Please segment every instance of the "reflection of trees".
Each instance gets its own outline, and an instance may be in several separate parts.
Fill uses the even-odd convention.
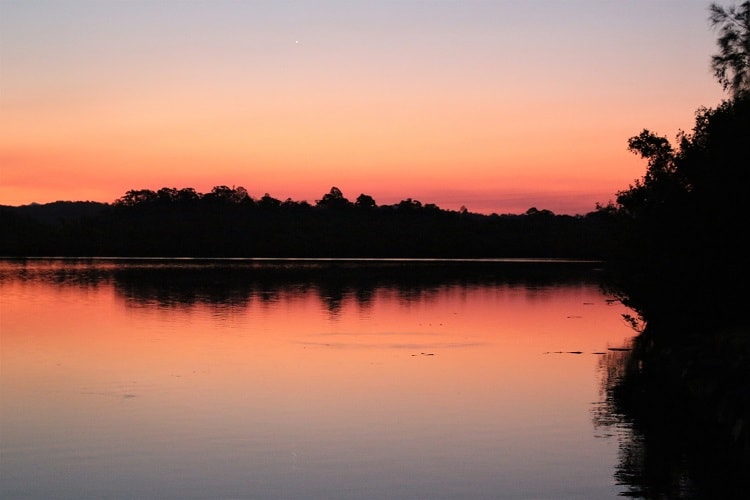
[[[231,305],[244,308],[252,302],[263,304],[277,301],[282,297],[301,297],[314,292],[332,314],[337,314],[348,300],[354,301],[361,307],[369,307],[379,290],[395,291],[401,301],[428,301],[446,287],[468,287],[478,285],[520,285],[530,287],[543,287],[557,284],[596,283],[601,280],[595,264],[582,262],[519,262],[443,261],[251,260],[86,259],[82,260],[42,260],[29,264],[19,263],[0,270],[0,277],[87,286],[112,283],[118,296],[131,306],[170,308],[185,308],[200,304],[214,306]]]
[[[298,297],[312,292],[316,293],[332,314],[338,313],[345,301],[353,300],[361,307],[368,307],[379,289],[395,290],[402,301],[430,300],[443,287],[502,284],[520,284],[535,286],[599,280],[590,263],[548,263],[389,261],[232,261],[216,261],[190,265],[173,261],[178,263],[143,266],[120,266],[113,274],[114,285],[118,294],[130,302],[146,304],[155,303],[165,307],[184,306],[188,307],[197,303],[220,304],[230,302],[248,304],[251,300],[268,301],[277,300],[279,296]]]
[[[750,397],[746,390],[750,381],[750,365],[747,358],[737,362],[737,351],[741,346],[721,351],[716,351],[717,342],[697,341],[688,346],[665,349],[647,332],[634,340],[633,351],[615,351],[603,356],[601,364],[603,402],[593,411],[596,428],[615,434],[620,443],[619,464],[615,473],[616,480],[629,488],[628,496],[643,498],[743,498],[750,487],[750,439],[749,435]],[[745,345],[742,352],[750,352]]]
[[[104,263],[100,265],[92,265],[93,259],[77,259],[73,260],[63,259],[50,260],[22,259],[3,260],[0,264],[0,282],[16,280],[31,282],[39,282],[52,283],[58,286],[66,286],[95,289],[112,281],[112,266]]]

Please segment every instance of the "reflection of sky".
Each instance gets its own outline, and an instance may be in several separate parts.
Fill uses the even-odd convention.
[[[66,492],[75,497],[127,492],[127,496],[157,495],[161,498],[273,496],[315,498],[446,498],[495,497],[500,490],[508,497],[557,497],[563,492],[598,498],[613,496],[612,476],[616,444],[595,437],[589,405],[599,397],[596,370],[600,357],[590,353],[618,344],[632,333],[620,318],[622,307],[608,304],[596,285],[583,283],[543,287],[452,285],[404,301],[397,289],[378,286],[365,306],[349,295],[333,317],[316,290],[279,289],[275,301],[237,303],[225,308],[213,299],[172,307],[143,301],[136,308],[105,279],[98,287],[33,280],[4,280],[0,285],[3,316],[2,363],[3,478],[2,494]],[[582,355],[544,354],[557,351],[582,350]]]
[[[645,165],[626,151],[626,139],[646,127],[671,137],[680,129],[690,129],[696,107],[716,104],[723,94],[708,70],[715,36],[707,27],[707,2],[599,1],[488,1],[376,2],[322,1],[282,2],[172,1],[103,2],[11,0],[0,3],[0,49],[3,61],[0,126],[0,159],[3,169],[0,203],[15,204],[71,199],[112,201],[129,189],[192,186],[204,193],[219,184],[246,186],[251,195],[314,201],[335,184],[351,199],[365,191],[383,205],[409,197],[446,208],[519,213],[532,206],[565,213],[582,213],[607,200],[643,173]]]

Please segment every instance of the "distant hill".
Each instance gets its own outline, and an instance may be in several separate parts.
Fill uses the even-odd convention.
[[[57,224],[65,220],[69,220],[87,216],[94,216],[101,215],[104,210],[110,207],[110,204],[88,201],[58,201],[50,203],[44,204],[33,203],[28,205],[14,206],[0,205],[0,216],[11,215],[23,217],[28,217],[40,222],[47,224]]]

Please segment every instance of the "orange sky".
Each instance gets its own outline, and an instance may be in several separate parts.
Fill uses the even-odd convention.
[[[364,191],[381,204],[394,203],[408,197],[454,210],[463,205],[476,212],[519,213],[534,205],[561,213],[584,213],[611,198],[645,170],[645,164],[626,150],[627,139],[645,127],[672,138],[681,129],[690,130],[697,107],[717,105],[723,96],[708,67],[716,38],[707,25],[707,2],[581,1],[289,2],[101,2],[7,0],[0,3],[0,204],[13,205],[61,200],[113,201],[131,188],[192,187],[207,193],[214,185],[244,186],[254,198],[267,192],[276,198],[315,201],[335,185],[351,200]]]

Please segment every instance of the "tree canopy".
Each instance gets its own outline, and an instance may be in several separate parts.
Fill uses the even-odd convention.
[[[607,214],[615,216],[620,240],[614,258],[622,269],[620,284],[630,304],[651,320],[664,315],[673,322],[682,315],[685,321],[692,322],[699,316],[714,321],[739,321],[742,308],[737,290],[749,279],[745,238],[747,210],[746,201],[750,175],[750,75],[749,42],[750,2],[744,2],[738,7],[724,8],[711,4],[709,21],[720,28],[718,43],[721,53],[712,59],[717,79],[724,88],[732,91],[731,96],[716,107],[697,109],[693,131],[679,133],[674,144],[666,138],[646,129],[628,140],[628,148],[647,161],[645,175],[617,194],[615,206],[606,207]]]
[[[714,74],[725,90],[731,91],[735,96],[741,93],[750,91],[750,1],[746,1],[737,6],[732,6],[725,8],[715,3],[710,4],[710,14],[709,19],[712,27],[718,31],[719,36],[717,40],[719,47],[719,53],[713,56],[711,63]]]

